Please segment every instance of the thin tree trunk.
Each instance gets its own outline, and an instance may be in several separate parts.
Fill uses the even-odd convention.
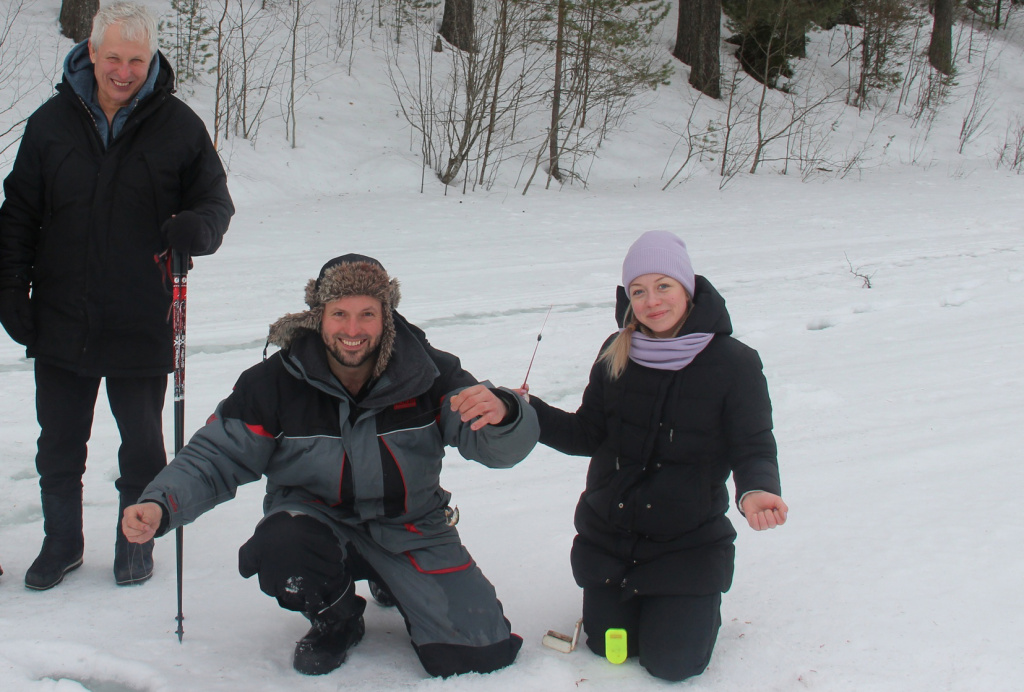
[[[297,67],[297,40],[302,6],[300,0],[295,0],[295,8],[294,21],[291,28],[291,49],[289,95],[288,106],[288,113],[290,124],[290,142],[293,149],[297,147],[296,136],[296,91]]]
[[[213,143],[215,150],[219,145],[220,136],[223,132],[225,139],[227,138],[227,122],[228,104],[225,69],[225,43],[224,26],[228,12],[228,2],[225,0],[223,11],[217,25],[217,55],[214,118],[214,132]]]
[[[756,145],[751,166],[750,173],[755,175],[766,142],[763,131],[763,121],[765,114],[765,103],[767,94],[769,79],[770,62],[766,60],[763,77],[756,118]],[[769,39],[769,44],[766,52],[770,56],[772,52],[774,38]]]
[[[859,111],[863,110],[867,105],[867,99],[868,77],[870,68],[871,54],[871,32],[868,27],[865,27],[862,38],[861,63],[861,71],[857,91],[857,106]]]
[[[489,117],[484,149],[481,163],[479,181],[481,185],[485,182],[485,178],[491,146],[491,142],[495,129],[497,117],[496,112],[503,72],[508,50],[508,7],[510,0],[501,0],[498,21],[495,31],[495,51],[496,69],[491,100]]]
[[[561,92],[562,65],[564,56],[564,38],[567,7],[566,0],[559,0],[555,52],[555,70],[552,101],[552,110],[549,137],[549,176],[561,181],[558,163],[559,156],[558,133]]]

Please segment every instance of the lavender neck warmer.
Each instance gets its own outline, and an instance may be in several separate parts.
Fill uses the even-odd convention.
[[[631,337],[630,359],[643,366],[661,370],[680,370],[686,367],[710,342],[714,335],[709,333],[693,333],[673,338],[655,338],[649,337],[638,331],[634,331]]]

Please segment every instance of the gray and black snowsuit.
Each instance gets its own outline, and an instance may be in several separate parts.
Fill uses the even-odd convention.
[[[233,497],[238,486],[266,476],[265,518],[281,513],[309,516],[330,527],[342,548],[345,559],[353,558],[384,583],[399,605],[422,663],[434,675],[493,670],[513,662],[522,640],[511,632],[492,587],[462,544],[456,528],[445,521],[451,495],[439,485],[444,446],[457,447],[462,456],[494,468],[512,467],[529,453],[540,435],[535,413],[511,392],[496,390],[510,409],[505,421],[473,432],[448,405],[449,396],[478,381],[462,368],[457,357],[431,347],[416,328],[399,319],[392,358],[381,376],[369,383],[357,401],[330,373],[320,335],[305,329],[289,346],[241,375],[232,393],[139,499],[159,502],[170,514],[165,530],[190,522],[215,505]],[[243,557],[241,570],[254,574]]]

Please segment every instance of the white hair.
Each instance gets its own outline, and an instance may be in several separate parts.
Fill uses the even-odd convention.
[[[100,9],[94,18],[90,41],[93,50],[98,50],[108,29],[115,24],[119,24],[121,39],[129,41],[139,41],[148,43],[151,56],[157,52],[157,23],[155,18],[145,6],[132,2],[117,2]]]

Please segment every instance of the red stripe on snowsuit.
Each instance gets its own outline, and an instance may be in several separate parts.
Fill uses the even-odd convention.
[[[265,430],[265,429],[262,425],[254,424],[250,424],[246,423],[246,428],[251,432],[261,437],[274,438],[274,436]]]
[[[411,563],[417,571],[423,574],[444,574],[467,570],[475,564],[472,559],[463,565],[435,570],[428,570],[421,567],[411,553],[407,551],[406,554]]]

